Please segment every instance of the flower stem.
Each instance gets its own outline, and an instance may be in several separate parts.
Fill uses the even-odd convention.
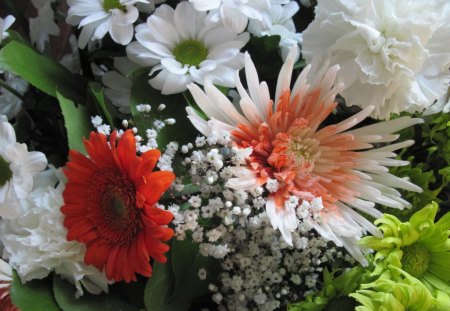
[[[4,81],[0,80],[0,87],[3,88],[14,95],[18,98],[23,101],[25,101],[25,97],[9,85]]]

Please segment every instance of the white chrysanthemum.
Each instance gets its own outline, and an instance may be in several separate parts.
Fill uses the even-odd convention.
[[[134,28],[133,23],[139,18],[139,12],[135,5],[138,3],[148,4],[148,0],[66,0],[70,7],[68,14],[67,21],[69,24],[76,25],[83,28],[78,39],[78,44],[80,48],[84,48],[90,39],[94,40],[103,38],[108,32],[114,41],[120,44],[125,45],[129,44],[132,40]]]
[[[10,88],[0,87],[0,115],[6,115],[9,121],[13,118],[21,111],[23,102],[21,97],[28,89],[28,83],[20,77],[12,75],[6,71],[3,76],[5,84]]]
[[[296,32],[295,24],[292,18],[297,12],[299,10],[299,6],[294,0],[285,5],[273,5],[270,11],[271,24],[267,26],[263,23],[257,20],[250,20],[248,30],[249,32],[258,37],[264,36],[279,35],[281,38],[280,43],[281,55],[284,61],[285,60],[291,47],[291,46],[300,44],[301,38],[301,34]]]
[[[20,216],[22,211],[18,201],[23,199],[32,191],[33,185],[33,176],[46,168],[47,162],[45,155],[40,152],[28,152],[26,145],[17,143],[14,129],[11,124],[7,122],[6,117],[0,115],[0,217],[11,219]]]
[[[337,79],[348,87],[342,93],[348,105],[357,105],[363,107],[374,105],[375,109],[372,115],[378,118],[389,118],[390,113],[422,111],[445,95],[450,79],[450,2],[446,0],[429,1],[425,0],[405,1],[388,0],[384,1],[372,0],[321,0],[316,7],[316,18],[303,33],[303,57],[315,67],[329,61],[331,65],[338,64],[342,67]]]
[[[148,18],[147,23],[136,27],[136,38],[138,42],[131,43],[127,48],[128,57],[133,61],[144,66],[154,66],[150,74],[160,71],[157,75],[150,80],[150,84],[164,94],[171,94],[183,92],[188,84],[192,82],[203,84],[204,78],[208,75],[216,84],[229,87],[234,87],[233,73],[237,69],[243,68],[243,56],[240,50],[249,40],[249,33],[244,33],[237,35],[231,30],[217,23],[207,22],[206,13],[195,11],[191,4],[187,2],[179,3],[175,10],[168,6],[163,4]]]
[[[105,90],[105,94],[114,106],[118,107],[120,112],[127,114],[131,114],[130,107],[130,97],[132,82],[127,76],[134,70],[138,68],[138,65],[132,62],[125,57],[115,57],[114,60],[114,66],[117,71],[110,71],[106,73],[102,76],[102,80],[103,84],[107,87]]]
[[[364,262],[364,257],[356,242],[366,231],[374,235],[381,234],[375,226],[358,212],[377,218],[382,214],[376,209],[375,203],[400,209],[411,206],[401,196],[397,188],[413,191],[422,190],[407,180],[391,175],[387,167],[408,165],[407,161],[398,160],[394,151],[412,145],[413,141],[394,142],[399,136],[395,132],[424,121],[405,117],[353,129],[373,111],[374,107],[370,106],[347,119],[335,124],[327,125],[322,124],[336,107],[335,96],[346,86],[334,82],[340,66],[326,67],[313,73],[308,65],[297,78],[291,90],[293,70],[299,47],[293,46],[279,74],[274,100],[271,100],[267,83],[259,81],[256,68],[247,53],[245,61],[245,74],[248,90],[244,88],[237,72],[236,83],[241,98],[237,109],[228,98],[207,80],[203,91],[194,83],[188,87],[198,106],[211,119],[206,121],[189,106],[186,110],[193,125],[203,134],[207,136],[214,131],[229,131],[236,149],[252,148],[251,154],[247,156],[245,166],[228,167],[235,177],[227,180],[226,187],[238,190],[252,190],[276,178],[278,185],[276,192],[269,193],[266,205],[266,212],[274,229],[279,229],[287,243],[292,245],[292,233],[298,226],[297,211],[305,201],[314,203],[314,199],[321,198],[323,209],[317,201],[312,210],[314,227],[323,236],[346,248],[359,261]]]
[[[14,23],[15,19],[15,17],[9,15],[4,18],[0,18],[0,44],[3,40],[3,39],[7,38],[9,35],[7,31],[12,25]]]
[[[36,46],[39,51],[44,51],[45,47],[49,40],[49,35],[55,36],[59,35],[60,31],[58,25],[54,21],[54,12],[51,6],[51,0],[32,0],[33,5],[34,5],[38,12],[37,17],[29,19],[30,27],[30,38],[32,43],[37,45]]]
[[[77,289],[76,297],[83,294],[83,286],[89,293],[98,294],[103,291],[108,291],[108,283],[105,275],[93,266],[88,266],[84,264],[85,245],[75,241],[66,241],[67,231],[63,224],[63,216],[60,211],[60,207],[64,204],[62,193],[65,185],[60,181],[57,187],[50,185],[44,186],[46,182],[50,183],[55,178],[43,175],[44,180],[38,183],[43,186],[33,190],[26,199],[21,201],[24,214],[20,217],[13,220],[4,220],[0,225],[1,241],[4,245],[4,255],[17,272],[23,283],[35,279],[42,279],[53,271],[75,285]]]
[[[289,0],[254,0],[250,1],[246,0],[189,0],[197,11],[208,11],[212,10],[214,15],[212,19],[217,21],[221,18],[225,26],[232,29],[238,33],[244,31],[247,25],[249,19],[253,19],[262,22],[266,28],[270,26],[270,20],[269,13],[273,4],[285,4],[289,2]]]

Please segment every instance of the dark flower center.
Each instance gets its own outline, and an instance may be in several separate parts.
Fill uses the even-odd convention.
[[[140,221],[140,209],[136,207],[136,191],[133,183],[119,169],[110,167],[99,171],[93,176],[90,186],[89,193],[89,217],[93,222],[99,234],[104,238],[112,243],[125,244],[133,240],[141,228]]]

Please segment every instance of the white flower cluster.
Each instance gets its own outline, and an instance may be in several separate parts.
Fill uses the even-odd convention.
[[[219,283],[209,286],[214,293],[213,298],[221,308],[218,310],[283,310],[290,302],[301,300],[305,295],[321,286],[320,281],[323,265],[338,260],[353,262],[352,258],[326,240],[309,231],[308,227],[300,227],[299,231],[293,234],[293,247],[288,246],[277,231],[271,228],[269,220],[265,219],[260,223],[253,223],[248,226],[233,230],[226,238],[233,247],[233,253],[229,254],[222,263],[222,268],[226,271],[220,274]]]
[[[108,289],[106,276],[94,267],[84,265],[85,246],[75,241],[70,242],[66,240],[67,231],[63,224],[63,216],[60,211],[63,201],[62,193],[64,189],[64,183],[61,173],[53,169],[43,171],[47,165],[47,160],[44,154],[34,151],[29,152],[26,145],[17,143],[14,129],[4,116],[0,116],[0,242],[3,246],[2,258],[9,260],[9,264],[15,269],[23,282],[43,278],[53,271],[57,274],[73,283],[77,289],[76,296],[83,295],[83,287],[89,292],[97,294]],[[102,121],[93,117],[93,123]]]
[[[182,164],[187,168],[187,174],[178,178],[172,187],[172,196],[179,199],[179,204],[173,204],[167,208],[174,214],[175,237],[181,241],[189,236],[199,245],[200,254],[210,256],[221,260],[224,272],[220,276],[217,284],[208,286],[213,293],[213,299],[219,306],[220,310],[273,310],[284,307],[290,302],[300,300],[305,293],[316,289],[323,265],[333,259],[339,258],[349,261],[353,259],[322,238],[313,233],[308,222],[302,222],[298,231],[293,234],[293,247],[286,244],[278,230],[273,229],[264,208],[266,202],[264,189],[258,186],[249,191],[225,189],[223,185],[233,176],[232,170],[244,162],[246,155],[238,152],[237,148],[231,148],[230,136],[215,132],[206,137],[196,138],[195,147],[191,144],[180,147],[183,158]],[[270,182],[267,187],[273,190],[277,188],[276,182]],[[205,278],[204,271],[199,271],[199,278]],[[189,180],[191,184],[182,185],[184,179]],[[170,154],[177,150],[173,144]]]
[[[303,33],[302,54],[306,61],[317,68],[326,63],[330,65],[338,64],[341,68],[337,77],[338,82],[343,82],[346,87],[342,94],[348,105],[357,105],[363,108],[373,104],[376,108],[372,114],[375,118],[388,119],[391,113],[410,112],[421,112],[443,98],[448,90],[450,78],[450,36],[446,35],[450,32],[450,2],[445,0],[430,1],[420,0],[406,2],[393,0],[380,1],[376,0],[320,0],[315,8],[316,18]]]
[[[83,295],[83,287],[89,292],[95,294],[108,291],[108,282],[105,275],[93,266],[88,266],[84,263],[85,245],[75,241],[66,240],[67,231],[63,224],[63,216],[60,211],[63,201],[62,193],[64,189],[64,184],[60,179],[56,189],[53,185],[58,176],[48,176],[50,172],[46,172],[38,176],[40,186],[35,188],[21,203],[24,212],[20,217],[9,220],[3,220],[0,224],[0,239],[4,247],[3,258],[7,259],[17,272],[24,283],[34,279],[43,279],[53,271],[75,285],[77,290],[76,296]]]

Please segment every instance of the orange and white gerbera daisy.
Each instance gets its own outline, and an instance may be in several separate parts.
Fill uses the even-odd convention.
[[[263,185],[270,180],[276,180],[279,188],[268,196],[266,211],[274,228],[279,228],[287,243],[292,244],[291,233],[298,225],[297,212],[311,202],[314,207],[321,201],[323,205],[314,211],[315,217],[310,217],[310,223],[320,234],[340,245],[344,245],[357,259],[364,260],[355,242],[366,230],[376,235],[380,234],[375,227],[355,210],[378,218],[382,214],[374,207],[376,203],[395,208],[403,208],[409,205],[393,187],[415,191],[422,190],[408,181],[389,174],[387,167],[405,165],[405,161],[396,160],[394,150],[411,145],[414,141],[406,141],[378,148],[373,144],[393,142],[399,136],[392,133],[423,121],[406,117],[349,130],[367,117],[374,110],[373,106],[367,107],[352,117],[337,124],[324,126],[323,122],[336,107],[335,96],[343,89],[343,85],[334,83],[339,67],[335,66],[313,75],[308,66],[303,70],[291,90],[290,86],[293,67],[299,49],[293,47],[290,52],[281,70],[276,88],[275,101],[271,100],[267,84],[259,81],[256,69],[247,53],[245,63],[245,72],[248,88],[247,93],[236,74],[236,85],[241,98],[239,111],[209,80],[205,84],[205,92],[192,83],[189,88],[198,105],[211,119],[205,122],[192,108],[187,108],[189,118],[196,128],[205,135],[218,130],[229,131],[237,148],[252,148],[245,167],[234,168],[235,176],[227,184],[230,188],[243,189]],[[297,203],[292,206],[292,197],[297,198]]]
[[[61,211],[65,215],[64,224],[68,230],[67,239],[86,243],[85,263],[93,265],[100,270],[104,270],[108,279],[129,282],[136,279],[136,273],[151,277],[152,271],[150,257],[162,263],[166,261],[164,254],[170,247],[163,243],[173,237],[173,230],[166,226],[173,218],[173,214],[155,206],[164,191],[166,191],[175,178],[173,172],[152,171],[161,155],[157,149],[148,151],[136,157],[136,142],[132,131],[128,130],[122,136],[116,143],[117,131],[111,134],[109,144],[104,134],[92,132],[89,139],[84,141],[89,158],[74,150],[70,150],[70,161],[64,171],[68,180],[63,194],[64,202]]]

